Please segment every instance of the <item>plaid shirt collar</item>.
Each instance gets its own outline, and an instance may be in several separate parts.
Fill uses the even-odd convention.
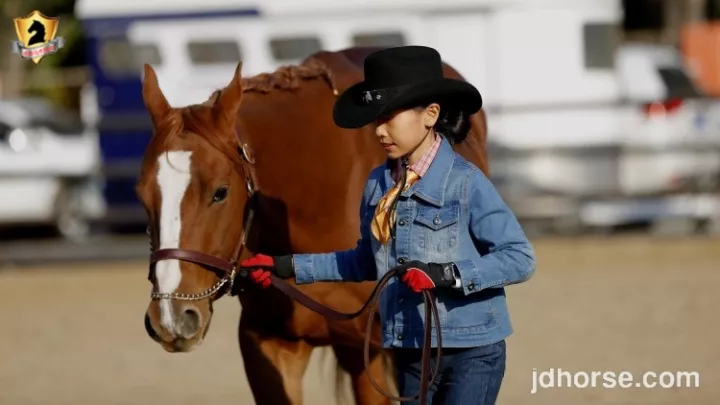
[[[433,143],[431,146],[421,158],[413,164],[409,166],[409,169],[416,173],[419,177],[423,177],[429,168],[438,151],[440,146],[442,142],[442,135],[436,135]],[[397,175],[401,170],[401,161],[399,158],[395,167],[392,174],[394,180],[397,181]]]

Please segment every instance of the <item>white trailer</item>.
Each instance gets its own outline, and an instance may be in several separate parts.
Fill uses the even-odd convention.
[[[718,140],[717,131],[707,130],[698,136],[696,122],[708,118],[705,104],[699,107],[684,95],[679,105],[666,73],[678,62],[658,51],[620,45],[622,8],[620,0],[356,0],[252,1],[222,0],[170,0],[109,2],[104,0],[78,0],[77,14],[100,33],[103,23],[121,33],[107,43],[116,48],[124,40],[136,63],[128,65],[139,77],[141,62],[152,63],[171,105],[202,102],[213,90],[226,84],[240,59],[246,76],[273,70],[283,64],[296,63],[317,50],[337,50],[357,45],[389,46],[415,44],[436,47],[445,59],[481,91],[487,113],[493,177],[511,202],[526,203],[538,195],[564,202],[575,208],[569,211],[564,204],[551,204],[555,209],[541,210],[548,218],[579,217],[584,203],[611,195],[625,198],[674,192],[687,181],[720,171],[720,157],[706,154],[700,160],[686,148],[711,145]],[[100,57],[96,69],[103,71],[123,62],[111,59],[116,53],[108,51],[105,63]],[[532,210],[517,212],[521,217],[537,215]],[[112,102],[106,102],[105,112],[112,110]]]

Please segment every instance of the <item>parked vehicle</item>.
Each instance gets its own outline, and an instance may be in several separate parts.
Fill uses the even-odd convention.
[[[105,208],[99,174],[99,153],[96,134],[83,129],[81,123],[73,121],[70,115],[53,108],[47,101],[40,99],[19,99],[15,100],[0,100],[0,196],[0,228],[15,225],[53,225],[62,236],[74,241],[82,241],[90,235],[93,222],[103,217]]]

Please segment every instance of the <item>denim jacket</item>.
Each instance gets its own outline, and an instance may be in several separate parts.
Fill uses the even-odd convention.
[[[381,165],[372,171],[364,189],[361,204],[361,237],[354,249],[330,253],[294,254],[293,258],[297,284],[319,281],[360,281],[377,280],[393,267],[410,260],[442,263],[455,262],[461,279],[462,288],[435,288],[441,328],[443,347],[470,347],[490,344],[504,339],[512,333],[504,287],[528,280],[535,272],[535,257],[533,249],[516,218],[486,176],[475,166],[454,151],[444,138],[436,156],[426,174],[402,193],[397,205],[397,222],[395,239],[383,246],[370,232],[370,224],[380,198],[394,185],[388,164]],[[392,280],[381,294],[379,311],[382,329],[383,347],[423,347],[424,306],[421,294],[415,293],[398,280]],[[436,347],[434,322],[432,344]]]

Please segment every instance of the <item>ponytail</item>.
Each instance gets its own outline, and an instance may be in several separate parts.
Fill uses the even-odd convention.
[[[452,106],[441,107],[441,117],[439,118],[434,126],[434,130],[444,136],[451,144],[460,143],[466,138],[470,128],[470,118],[466,110]]]
[[[444,100],[433,97],[414,102],[414,108],[421,110],[433,103],[438,103],[440,106],[440,116],[433,127],[434,131],[444,136],[450,144],[457,144],[463,142],[467,136],[471,126],[470,115],[463,107],[461,103]]]

